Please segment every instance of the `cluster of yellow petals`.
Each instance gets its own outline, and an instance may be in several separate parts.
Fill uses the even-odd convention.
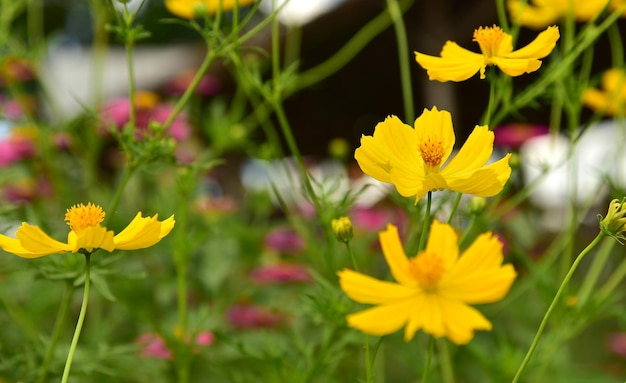
[[[558,23],[567,17],[570,12],[572,16],[576,21],[583,22],[590,21],[597,17],[606,7],[610,11],[614,11],[620,8],[626,2],[622,0],[522,0],[508,0],[507,5],[512,20],[519,24],[530,28],[539,29]],[[626,9],[621,15],[626,16]]]
[[[602,76],[601,83],[601,89],[594,88],[590,88],[584,91],[582,95],[582,100],[584,104],[595,111],[608,115],[617,116],[626,116],[626,71],[618,68],[608,69]]]
[[[475,330],[491,330],[492,325],[481,313],[469,305],[496,302],[505,297],[516,277],[516,272],[511,264],[503,264],[502,245],[498,238],[489,232],[481,235],[459,256],[456,231],[449,225],[434,220],[425,250],[413,258],[408,258],[403,248],[397,228],[390,224],[379,236],[383,253],[392,275],[396,282],[384,281],[347,269],[338,272],[341,289],[354,301],[376,306],[347,316],[348,325],[371,335],[380,336],[390,334],[404,327],[404,340],[409,341],[419,329],[436,337],[446,337],[456,344],[467,344],[473,337]]]
[[[110,252],[114,250],[132,250],[150,247],[157,243],[173,229],[175,223],[173,215],[164,221],[158,221],[158,214],[151,217],[145,217],[139,212],[126,228],[116,235],[111,231],[100,225],[105,217],[105,213],[100,206],[89,203],[88,205],[78,204],[67,210],[65,220],[71,229],[66,243],[55,240],[38,227],[24,222],[17,231],[15,238],[0,234],[0,247],[5,251],[24,258],[36,258],[59,253],[84,251],[90,254],[97,249],[103,249]]]
[[[402,196],[416,198],[416,204],[427,192],[446,189],[482,197],[488,197],[498,194],[510,177],[511,169],[508,163],[510,154],[499,160],[487,165],[493,150],[494,133],[485,126],[477,126],[455,156],[448,161],[455,143],[455,136],[450,113],[444,110],[440,111],[435,107],[431,110],[425,109],[421,116],[416,119],[413,127],[405,124],[395,116],[390,116],[376,126],[373,136],[362,136],[360,146],[355,152],[355,157],[363,172],[380,181],[393,184]]]
[[[252,4],[256,0],[165,0],[165,6],[168,11],[176,16],[187,19],[192,19],[196,18],[198,12],[202,9],[209,14],[216,14],[220,8],[223,12],[233,10],[236,4],[240,8],[242,8]]]
[[[552,26],[543,31],[530,43],[521,49],[513,50],[512,36],[506,33],[499,27],[495,25],[491,27],[480,27],[474,31],[473,40],[479,44],[481,53],[476,53],[461,47],[454,42],[448,41],[444,44],[439,57],[427,55],[419,52],[415,52],[416,62],[426,70],[430,80],[434,80],[442,82],[453,81],[457,82],[466,80],[479,72],[481,80],[485,78],[485,71],[487,66],[494,65],[510,76],[519,76],[525,73],[530,73],[539,69],[541,65],[541,60],[552,52],[560,36],[557,26]]]

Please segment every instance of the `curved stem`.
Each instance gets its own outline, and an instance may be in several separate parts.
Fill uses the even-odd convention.
[[[393,22],[395,31],[398,51],[398,55],[400,70],[400,75],[405,115],[405,121],[413,121],[415,117],[413,96],[412,92],[410,68],[409,63],[409,50],[406,33],[406,30],[401,9],[397,0],[387,0],[387,7],[390,15]]]
[[[105,227],[108,222],[115,212],[119,203],[126,186],[131,177],[134,172],[135,168],[134,164],[130,163],[125,167],[120,181],[118,185],[115,193],[106,211],[109,213],[105,217],[104,223]]]
[[[90,254],[85,254],[86,267],[85,272],[85,281],[83,298],[81,308],[69,351],[68,354],[65,365],[61,383],[67,383],[69,378],[70,371],[76,349],[81,332],[85,317],[87,308],[90,286]]]
[[[566,276],[565,276],[543,318],[537,331],[529,349],[526,354],[513,379],[512,383],[518,382],[524,370],[533,354],[538,344],[544,330],[552,313],[556,307],[567,286],[578,266],[584,257],[604,238],[605,234],[601,231],[595,238],[577,257],[570,268]]]
[[[452,207],[447,223],[450,224],[457,210],[461,200],[463,193],[457,193],[457,195],[454,202],[453,203]]]
[[[420,382],[422,383],[426,383],[428,380],[429,372],[434,352],[434,347],[435,339],[431,336],[429,336],[428,349],[427,355],[425,363],[424,368]]]

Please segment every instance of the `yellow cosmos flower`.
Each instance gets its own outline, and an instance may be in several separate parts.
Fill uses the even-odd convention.
[[[502,31],[501,27],[495,26],[489,27],[480,27],[474,31],[473,38],[480,46],[481,53],[476,53],[461,47],[453,41],[447,41],[443,47],[439,57],[432,56],[415,52],[417,62],[427,71],[430,80],[436,80],[441,82],[466,80],[473,76],[476,72],[480,72],[480,78],[485,79],[485,70],[488,65],[494,65],[510,76],[517,76],[538,70],[541,65],[540,59],[550,54],[560,36],[557,27],[553,26],[540,33],[533,41],[523,48],[513,51],[512,36]]]
[[[237,3],[240,9],[251,4],[256,0],[165,0],[165,6],[169,12],[182,18],[193,19],[196,17],[196,12],[204,8],[208,14],[216,14],[221,5],[222,11],[231,11]]]
[[[37,226],[30,225],[24,222],[17,231],[16,238],[0,235],[0,246],[5,251],[24,258],[36,258],[58,253],[86,251],[90,253],[97,249],[103,249],[111,252],[115,250],[132,250],[150,247],[157,243],[171,231],[175,223],[173,215],[164,221],[158,221],[158,214],[151,217],[145,217],[139,212],[126,228],[116,235],[100,225],[106,215],[100,206],[89,203],[88,205],[78,204],[67,210],[65,220],[71,230],[68,234],[67,243],[60,242],[50,237]]]
[[[507,5],[512,20],[519,24],[530,28],[539,29],[555,24],[566,18],[570,11],[575,20],[581,22],[590,21],[600,14],[610,1],[608,0],[525,0],[508,0]],[[624,0],[611,0],[609,6],[609,10],[614,10],[620,7],[624,2]]]
[[[466,142],[452,159],[447,162],[455,143],[455,136],[450,113],[444,110],[440,111],[434,106],[432,110],[425,109],[421,116],[416,119],[413,128],[405,124],[395,116],[390,116],[376,126],[373,136],[362,136],[361,145],[355,152],[355,157],[363,172],[380,181],[394,184],[399,194],[405,197],[416,196],[416,204],[427,192],[446,189],[482,197],[489,197],[499,193],[510,176],[511,169],[508,163],[510,154],[491,164],[485,165],[490,158],[493,150],[494,133],[485,126],[476,126]]]
[[[601,89],[591,88],[582,93],[582,100],[585,105],[596,111],[609,115],[619,115],[624,116],[626,113],[626,71],[615,68],[606,71],[603,75],[601,81]]]
[[[348,325],[368,334],[378,336],[390,334],[405,326],[404,339],[409,342],[419,329],[436,337],[446,337],[456,344],[467,344],[473,337],[474,330],[492,330],[492,325],[480,312],[468,305],[490,303],[501,300],[508,292],[516,276],[514,268],[509,264],[503,266],[502,243],[490,232],[481,235],[459,256],[456,233],[451,226],[434,221],[425,250],[412,258],[407,258],[400,240],[396,227],[390,224],[379,236],[382,250],[393,277],[397,282],[382,281],[348,269],[338,272],[341,289],[352,299],[358,302],[378,306],[349,315],[347,319]]]

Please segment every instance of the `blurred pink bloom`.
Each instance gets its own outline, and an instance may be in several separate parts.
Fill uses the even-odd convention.
[[[13,83],[24,82],[34,79],[34,66],[29,62],[27,60],[15,57],[7,56],[0,63],[0,87]]]
[[[53,190],[49,180],[45,177],[41,177],[35,181],[27,179],[28,180],[22,180],[6,185],[2,193],[3,198],[13,203],[19,204],[20,203],[27,203],[32,201],[38,197],[51,197]]]
[[[609,347],[610,351],[619,356],[626,359],[626,332],[617,332],[619,333],[614,333],[610,335],[608,343],[609,343]]]
[[[149,92],[139,92],[136,103],[136,120],[137,130],[136,135],[137,139],[141,139],[144,134],[149,134],[149,125],[151,121],[159,123],[165,123],[173,110],[173,106],[166,104],[159,104],[157,96]],[[130,120],[131,103],[129,99],[125,98],[111,100],[100,109],[100,116],[105,125],[115,125],[118,129],[122,129]],[[167,130],[168,134],[177,141],[182,141],[189,138],[191,134],[191,127],[189,124],[187,115],[183,112],[180,112]]]
[[[141,335],[137,340],[137,342],[142,348],[139,354],[143,357],[158,359],[172,360],[172,353],[168,348],[165,342],[161,337],[161,336],[155,333],[147,333]]]
[[[285,317],[280,314],[262,306],[251,304],[237,304],[232,306],[228,309],[226,314],[228,321],[232,327],[239,329],[248,329],[271,328],[277,327],[284,323]]]
[[[164,90],[166,94],[175,95],[181,95],[186,91],[195,75],[195,70],[189,70],[181,73],[174,78],[168,83],[166,85]],[[221,85],[220,81],[217,77],[206,75],[200,81],[194,93],[204,96],[210,96],[218,93],[221,89]]]
[[[253,270],[250,274],[251,279],[258,284],[289,283],[304,283],[313,281],[313,279],[306,267],[300,264],[285,263],[263,266]]]
[[[172,360],[173,356],[171,351],[164,340],[159,334],[153,333],[147,333],[141,335],[136,341],[142,348],[139,354],[143,357],[168,360]],[[204,331],[197,334],[195,339],[194,346],[198,346],[206,347],[211,345],[215,342],[215,337],[213,333],[209,331]],[[200,353],[200,348],[194,347],[192,352],[197,353]],[[188,337],[185,343],[189,343]]]
[[[368,232],[376,232],[385,228],[388,223],[394,224],[401,227],[404,223],[404,217],[401,210],[397,209],[380,207],[369,207],[355,206],[350,213],[350,217],[355,228]]]
[[[216,215],[234,212],[239,208],[239,204],[234,198],[227,196],[215,197],[203,196],[195,200],[193,206],[195,212],[201,214]]]
[[[537,136],[544,135],[549,133],[549,127],[544,125],[538,124],[514,123],[497,126],[494,130],[495,136],[494,142],[495,146],[517,149],[526,141],[530,138]]]
[[[297,253],[303,250],[305,245],[304,240],[294,231],[288,228],[275,228],[266,235],[264,243],[266,248],[281,254],[292,254]]]
[[[35,144],[32,138],[26,135],[21,134],[14,131],[10,136],[4,139],[0,140],[0,168],[4,167],[21,160],[34,156],[35,152]]]

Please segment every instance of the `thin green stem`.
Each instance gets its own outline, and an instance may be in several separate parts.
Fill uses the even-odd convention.
[[[429,377],[430,365],[431,365],[434,353],[435,343],[435,339],[431,336],[429,336],[428,347],[424,368],[420,382],[421,383],[427,383]]]
[[[453,203],[451,211],[449,217],[447,221],[448,224],[451,224],[451,222],[457,210],[461,200],[463,193],[457,193],[457,195]]]
[[[127,35],[125,46],[126,51],[127,63],[128,80],[129,100],[130,110],[129,123],[132,130],[131,132],[134,132],[136,125],[136,106],[135,97],[136,89],[134,69],[134,34],[128,30],[131,26],[126,25],[127,30],[126,37]]]
[[[598,251],[585,277],[577,295],[577,306],[584,308],[605,266],[611,253],[616,241],[612,240],[607,240],[602,245]]]
[[[449,348],[447,339],[437,339],[437,343],[439,352],[438,353],[441,371],[442,377],[442,381],[445,383],[453,383],[455,382],[453,365],[451,361]]]
[[[121,197],[131,177],[134,172],[135,168],[134,164],[131,163],[126,165],[123,172],[120,180],[118,184],[114,195],[106,210],[108,213],[105,217],[104,225],[106,226],[110,219],[115,213],[121,199]]]
[[[611,25],[607,32],[608,37],[609,39],[610,49],[612,60],[612,67],[617,68],[621,67],[624,63],[624,44],[622,36],[619,25],[616,23]]]
[[[345,242],[346,247],[351,258],[352,263],[354,268],[354,270],[358,272],[359,270],[358,264],[355,257],[351,247],[349,244],[349,242]]]
[[[398,47],[398,55],[400,70],[400,76],[404,106],[405,118],[406,121],[411,121],[415,118],[414,105],[410,67],[409,53],[409,49],[407,40],[405,24],[404,24],[402,11],[397,0],[387,0],[387,7],[393,23]]]
[[[582,250],[573,263],[563,280],[544,316],[537,331],[528,351],[527,352],[512,381],[512,383],[518,382],[523,372],[531,358],[537,346],[550,317],[557,305],[567,286],[578,266],[585,256],[604,238],[605,234],[601,231],[586,248]]]
[[[594,299],[601,303],[610,297],[613,291],[619,286],[626,276],[626,259],[623,259],[621,263],[616,267],[611,275],[607,279],[605,283],[598,289],[596,291],[594,295]]]
[[[497,79],[496,78],[496,73],[490,67],[490,72],[491,76],[489,78],[490,89],[489,94],[487,109],[484,116],[483,121],[483,125],[489,126],[491,119],[495,102],[494,102],[496,83]]]
[[[65,293],[58,310],[54,325],[52,334],[49,341],[44,358],[41,365],[36,382],[41,383],[45,382],[48,374],[49,370],[59,338],[63,329],[75,288],[72,283],[67,283]]]
[[[425,245],[426,239],[426,234],[428,230],[430,219],[431,202],[432,198],[432,193],[430,190],[427,194],[427,198],[426,213],[423,221],[422,230],[420,236],[420,238],[418,252],[423,250]]]
[[[65,365],[61,383],[67,383],[69,379],[70,370],[84,321],[86,314],[88,302],[90,286],[90,254],[85,254],[85,260],[86,264],[85,273],[85,281],[83,298],[81,308],[68,354]]]

